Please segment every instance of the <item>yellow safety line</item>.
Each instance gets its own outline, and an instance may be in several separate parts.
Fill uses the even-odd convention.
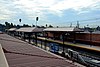
[[[86,47],[75,44],[70,44],[66,42],[64,42],[65,45],[67,45],[75,47],[82,48],[90,50],[96,51],[100,52],[100,50],[94,49],[95,48]],[[62,44],[64,43],[63,42],[57,41],[56,41],[49,39],[45,38],[47,39],[43,38],[39,38],[38,36],[38,39],[47,40],[47,41],[56,42]]]

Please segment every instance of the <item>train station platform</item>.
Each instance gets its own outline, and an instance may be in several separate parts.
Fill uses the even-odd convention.
[[[66,59],[59,56],[46,51],[30,44],[28,44],[28,43],[15,38],[6,34],[0,34],[0,43],[4,51],[5,56],[7,60],[9,67],[86,67],[77,63],[73,63],[69,60]]]

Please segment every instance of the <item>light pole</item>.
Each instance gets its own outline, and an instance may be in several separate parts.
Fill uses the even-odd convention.
[[[18,28],[20,28],[20,24],[22,20],[20,19],[19,18]]]
[[[37,22],[39,19],[40,18],[36,17],[36,28],[37,26]]]
[[[21,19],[19,19],[19,22],[21,22]]]

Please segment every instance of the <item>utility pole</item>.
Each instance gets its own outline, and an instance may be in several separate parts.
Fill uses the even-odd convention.
[[[72,23],[71,22],[70,27],[72,27]]]
[[[77,26],[75,27],[79,28],[79,21],[77,21]]]

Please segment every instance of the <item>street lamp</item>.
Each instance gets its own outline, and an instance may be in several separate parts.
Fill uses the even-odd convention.
[[[22,20],[21,19],[17,19],[19,20],[17,27],[18,28],[20,28],[20,24]]]
[[[36,17],[36,28],[37,26],[37,22],[39,19],[40,18]]]
[[[19,22],[21,22],[21,19],[19,19]]]

